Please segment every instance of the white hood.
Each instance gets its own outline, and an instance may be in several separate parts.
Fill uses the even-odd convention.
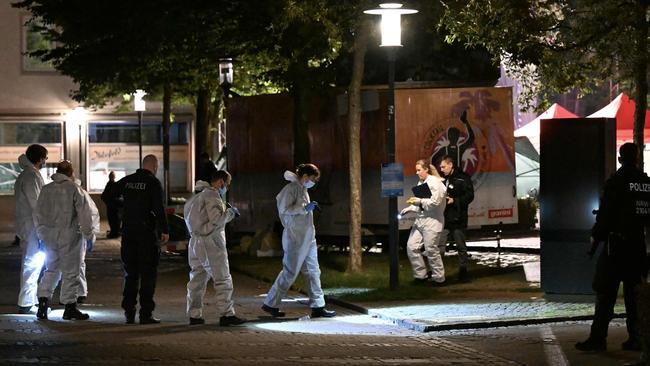
[[[29,160],[25,154],[21,154],[18,159],[18,162],[20,166],[23,170],[29,167],[33,167],[33,164]]]
[[[71,181],[73,180],[69,177],[63,174],[59,173],[53,173],[51,177],[52,181],[53,181],[58,184],[61,183],[63,183],[65,181]]]
[[[293,172],[288,170],[284,172],[284,179],[291,182],[297,182],[299,181],[299,177]]]
[[[198,180],[195,184],[194,188],[194,192],[196,193],[201,192],[205,189],[210,187],[210,183],[206,182],[207,181]]]

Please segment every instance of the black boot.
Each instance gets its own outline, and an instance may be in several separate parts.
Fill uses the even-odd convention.
[[[89,319],[89,315],[85,313],[83,313],[77,309],[77,303],[75,302],[76,303],[67,304],[65,305],[65,309],[62,318],[65,320],[85,320]]]
[[[626,341],[622,343],[622,349],[628,351],[642,351],[642,345],[638,338],[629,337]]]
[[[318,318],[323,317],[330,318],[335,316],[336,312],[332,310],[329,310],[324,307],[319,307],[315,308],[311,308],[311,318]]]
[[[158,324],[162,321],[159,319],[154,317],[152,314],[144,315],[141,313],[139,316],[139,323],[142,324]]]
[[[231,316],[224,316],[220,317],[219,325],[221,326],[225,326],[240,325],[246,322],[246,320],[233,315]]]
[[[270,314],[274,317],[283,317],[285,316],[285,312],[282,311],[278,308],[272,307],[265,304],[263,304],[261,308],[264,311]]]
[[[49,301],[47,297],[39,297],[38,300],[39,301],[38,305],[38,309],[36,315],[38,319],[47,320],[48,318],[48,303]]]
[[[130,311],[125,311],[124,313],[126,321],[126,324],[134,324],[135,322],[135,310],[128,310]]]
[[[598,339],[589,337],[586,341],[578,342],[574,345],[577,350],[589,352],[601,352],[606,351],[607,347],[606,339]]]

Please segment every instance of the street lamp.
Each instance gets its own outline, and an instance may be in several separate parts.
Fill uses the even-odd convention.
[[[228,84],[232,84],[234,75],[232,58],[225,58],[219,60],[219,84],[221,85]]]
[[[143,90],[137,89],[134,95],[134,110],[138,113],[139,143],[139,165],[142,169],[143,150],[142,137],[142,125],[143,113],[146,109],[146,102],[142,99],[147,93]]]
[[[401,46],[401,24],[400,19],[402,14],[413,14],[418,12],[417,10],[402,8],[402,4],[396,3],[385,3],[379,5],[379,8],[364,11],[365,14],[381,15],[381,30],[382,40],[380,46],[385,47],[387,51],[388,67],[388,124],[386,134],[386,147],[388,158],[388,164],[395,164],[395,107],[394,96],[395,62],[397,49]],[[390,259],[390,288],[394,290],[398,287],[398,270],[399,266],[398,259],[398,237],[397,194],[391,194],[388,198],[389,247]]]
[[[223,91],[223,104],[224,110],[222,119],[219,123],[218,130],[218,145],[219,157],[215,159],[215,163],[218,164],[224,150],[223,149],[226,144],[226,115],[225,111],[227,98],[234,93],[231,93],[230,88],[234,79],[233,58],[224,58],[219,60],[219,83]]]

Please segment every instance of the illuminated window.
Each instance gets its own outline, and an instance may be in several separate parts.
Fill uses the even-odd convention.
[[[139,131],[137,121],[93,121],[88,124],[88,138],[89,190],[95,192],[102,192],[108,180],[108,174],[113,170],[117,180],[124,176],[135,172],[139,167],[139,150],[138,141]],[[174,122],[170,127],[170,183],[172,191],[187,191],[189,141],[188,122]],[[150,154],[156,155],[160,163],[157,177],[162,183],[163,178],[162,159],[163,155],[161,122],[146,121],[143,125],[143,156]]]
[[[89,124],[88,130],[90,143],[138,143],[139,130],[138,123],[128,122],[94,122]],[[160,122],[152,123],[143,123],[142,134],[143,145],[162,144],[162,127]],[[183,122],[178,122],[170,125],[170,144],[172,145],[188,143],[187,123]]]
[[[38,122],[27,121],[23,122],[0,122],[0,155],[0,194],[14,194],[14,182],[22,170],[18,163],[18,157],[25,152],[28,146],[34,143],[42,144],[48,151],[48,163],[40,172],[46,183],[50,182],[49,177],[55,172],[56,164],[63,156],[62,145],[62,126],[60,122]]]
[[[37,143],[43,144],[52,143],[61,143],[62,135],[61,124],[56,122],[52,123],[9,122],[5,123],[0,123],[0,145],[19,145]]]

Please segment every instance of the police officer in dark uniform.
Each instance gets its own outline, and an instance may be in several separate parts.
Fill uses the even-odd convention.
[[[109,174],[109,180],[106,185],[104,191],[101,196],[102,201],[105,203],[108,221],[110,230],[106,238],[116,238],[120,236],[121,230],[121,221],[120,214],[121,216],[122,201],[118,199],[112,199],[109,196],[112,190],[112,186],[116,184],[115,178],[115,174],[112,170]]]
[[[606,340],[609,322],[612,318],[620,282],[623,282],[624,298],[627,317],[626,321],[629,338],[622,345],[623,350],[640,350],[640,344],[636,302],[634,296],[634,288],[647,280],[647,265],[644,229],[650,219],[650,178],[636,167],[638,152],[636,145],[632,143],[625,143],[619,150],[619,161],[622,166],[606,182],[591,237],[592,247],[588,255],[592,256],[600,243],[605,243],[597,261],[593,285],[596,295],[595,313],[589,338],[585,341],[576,343],[575,347],[579,350],[588,351],[606,351]]]
[[[441,159],[439,167],[445,180],[445,184],[447,188],[447,203],[444,214],[445,220],[445,236],[451,236],[455,241],[458,253],[459,263],[459,281],[468,281],[468,274],[467,270],[469,258],[467,251],[465,234],[464,230],[467,228],[468,220],[468,207],[474,198],[474,190],[471,178],[460,169],[452,156],[446,155]],[[441,243],[446,245],[446,238],[442,238]]]
[[[169,231],[163,203],[163,190],[160,182],[155,176],[158,169],[158,159],[153,155],[146,155],[142,162],[142,168],[118,181],[115,186],[115,190],[110,194],[116,197],[122,196],[124,203],[121,254],[125,275],[122,304],[125,314],[127,324],[134,324],[138,291],[140,298],[139,324],[147,324],[160,323],[159,319],[153,317],[153,311],[155,307],[154,296],[160,253],[160,246],[169,240]]]

